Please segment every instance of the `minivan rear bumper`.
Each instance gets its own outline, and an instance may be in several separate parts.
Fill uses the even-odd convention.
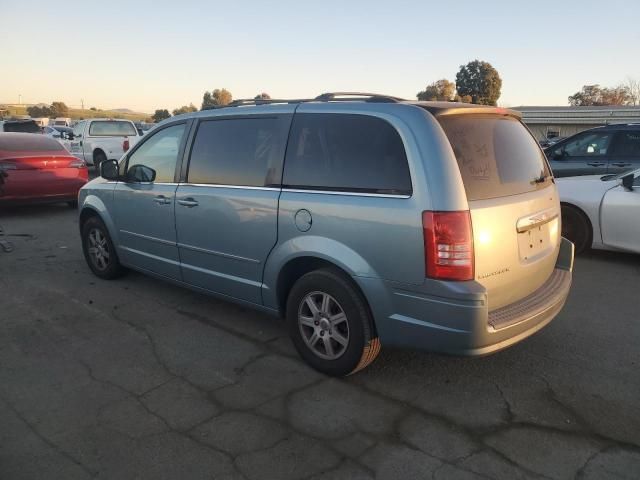
[[[554,271],[546,282],[537,290],[521,300],[493,311],[488,311],[488,300],[486,290],[478,282],[439,282],[428,280],[425,285],[418,288],[387,282],[381,288],[386,291],[370,292],[378,289],[374,282],[358,279],[372,305],[380,340],[383,346],[422,349],[451,354],[475,356],[488,354],[508,347],[528,337],[544,327],[560,312],[570,291],[574,252],[572,243],[563,238]],[[381,315],[375,313],[389,312]]]

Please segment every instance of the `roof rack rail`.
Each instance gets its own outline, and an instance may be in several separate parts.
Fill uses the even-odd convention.
[[[336,101],[362,101],[374,103],[394,103],[404,101],[402,98],[386,95],[362,92],[328,92],[311,99],[261,99],[263,98],[240,99],[234,100],[228,104],[224,105],[214,105],[206,107],[202,110],[220,109],[220,108],[244,106],[276,104],[293,104],[317,101],[323,102]]]
[[[224,105],[214,105],[205,107],[203,110],[207,110],[224,108],[231,107],[256,105],[279,104],[290,104],[308,102],[313,101],[313,99],[261,99],[240,99],[234,100],[228,104]]]
[[[363,100],[367,102],[394,103],[405,101],[404,99],[397,97],[388,95],[364,92],[329,92],[327,93],[323,93],[314,99],[318,101],[346,101]],[[342,98],[344,97],[357,97],[355,98]]]

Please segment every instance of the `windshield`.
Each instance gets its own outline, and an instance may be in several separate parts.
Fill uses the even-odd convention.
[[[520,121],[512,117],[492,115],[464,114],[440,117],[439,120],[451,144],[457,160],[467,195],[469,200],[478,200],[501,197],[534,191],[547,186],[551,177],[544,155],[536,141]]]

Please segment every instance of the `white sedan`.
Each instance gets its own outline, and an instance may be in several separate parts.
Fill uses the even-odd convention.
[[[572,241],[575,245],[576,254],[588,248],[614,250],[640,253],[640,169],[616,175],[567,177],[556,179],[562,207],[562,235]]]

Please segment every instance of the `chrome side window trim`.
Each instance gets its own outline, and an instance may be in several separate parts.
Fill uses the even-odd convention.
[[[235,185],[213,184],[187,183],[180,183],[180,186],[197,187],[227,188],[235,189],[254,190],[279,191],[282,189],[279,187],[271,187],[249,186]]]
[[[348,196],[371,197],[388,198],[407,199],[411,198],[411,195],[387,194],[370,193],[360,192],[338,191],[331,191],[308,189],[295,189],[283,188],[282,192],[297,193],[318,194],[333,195]]]

